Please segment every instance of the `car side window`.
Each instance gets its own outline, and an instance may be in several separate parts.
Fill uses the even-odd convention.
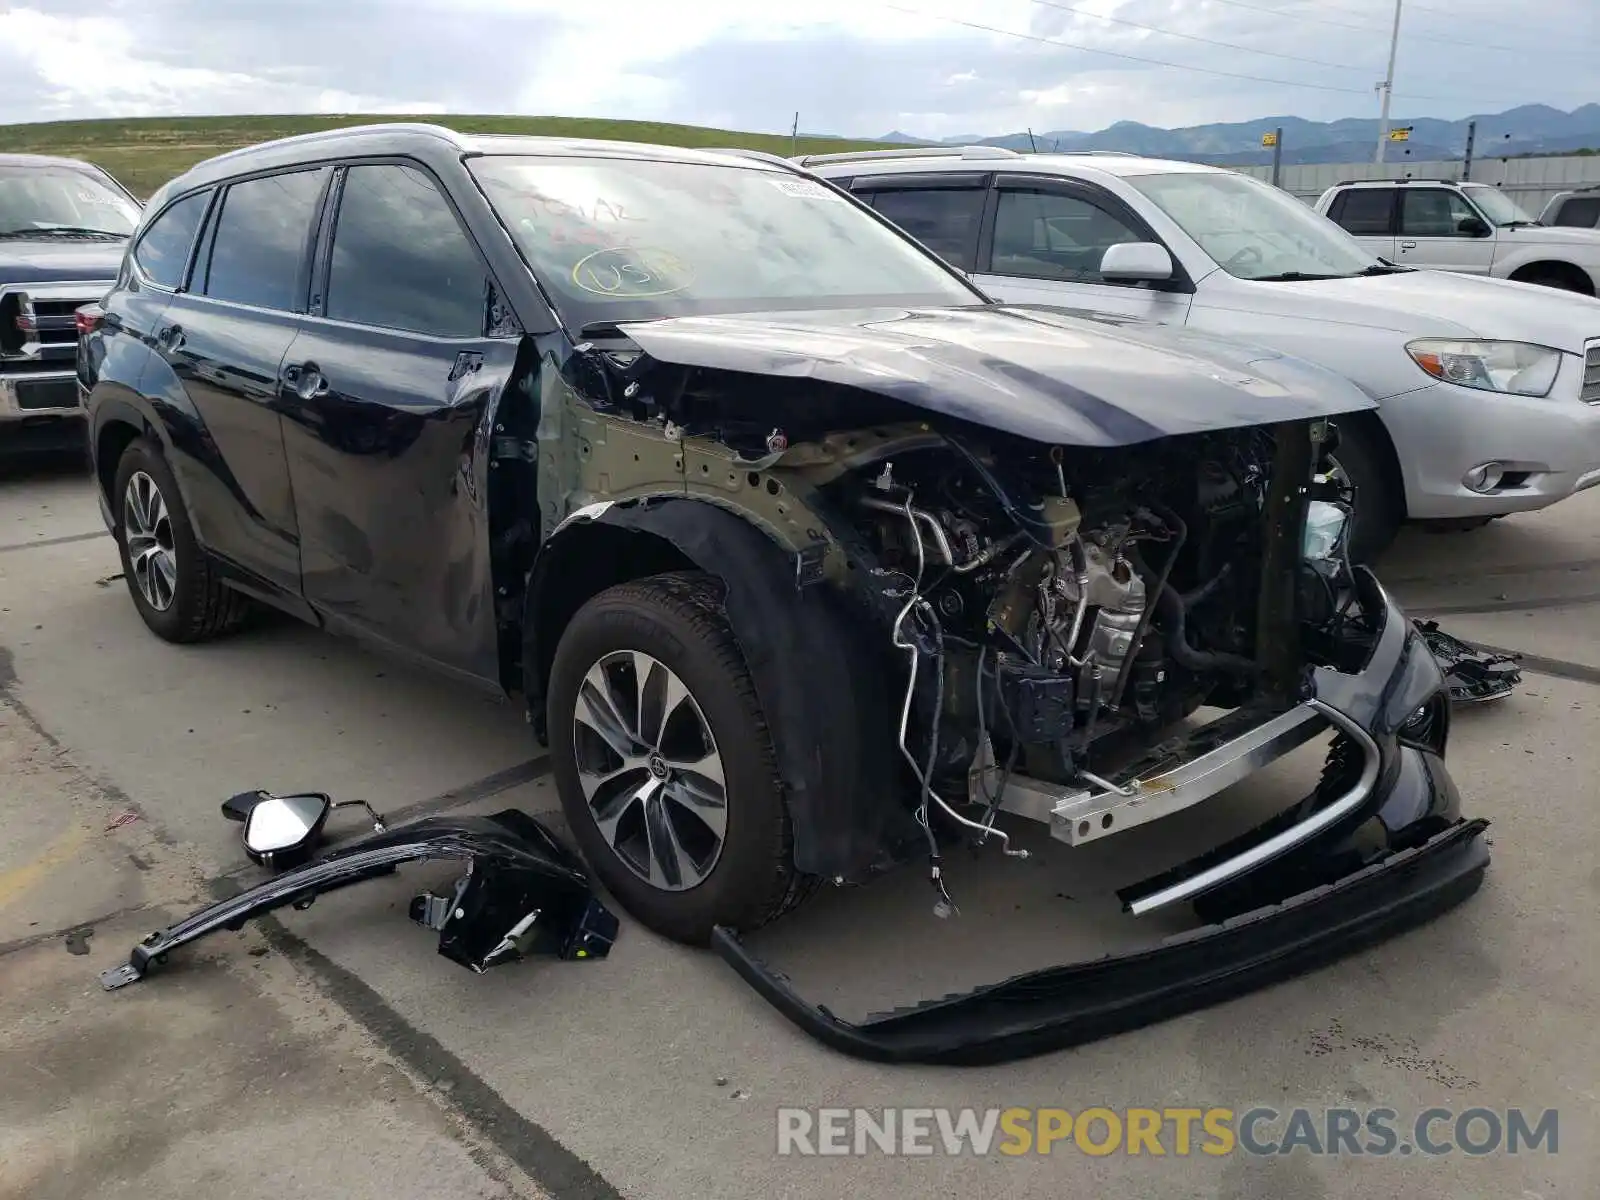
[[[212,298],[289,312],[304,310],[303,280],[312,227],[327,174],[326,168],[289,172],[230,184],[223,198],[204,272],[195,289]]]
[[[1392,233],[1394,188],[1352,188],[1344,191],[1337,196],[1330,210],[1329,217],[1351,234],[1357,236],[1384,236]]]
[[[1588,198],[1570,198],[1562,203],[1552,224],[1556,226],[1584,228],[1594,228],[1600,225],[1600,197]]]
[[[325,313],[330,319],[446,337],[482,336],[486,312],[485,268],[437,183],[423,170],[401,165],[351,166],[344,182],[333,238]]]
[[[133,254],[134,260],[145,277],[162,288],[177,289],[181,284],[196,233],[205,213],[210,191],[203,191],[181,199],[158,216],[141,237]]]
[[[1112,245],[1148,240],[1117,215],[1081,196],[1056,191],[1001,190],[995,214],[991,270],[993,274],[1084,283],[1104,283],[1099,270],[1104,251]]]
[[[961,271],[972,271],[986,191],[978,187],[957,188],[889,189],[876,192],[870,199],[876,211]]]
[[[1478,216],[1465,199],[1453,191],[1439,188],[1403,189],[1400,230],[1401,236],[1418,237],[1451,237],[1466,236],[1460,228],[1461,220]]]

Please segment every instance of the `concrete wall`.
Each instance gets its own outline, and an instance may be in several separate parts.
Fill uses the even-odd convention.
[[[1537,218],[1554,193],[1600,182],[1600,156],[1568,156],[1501,160],[1496,158],[1473,160],[1471,181],[1500,185],[1512,199]],[[1332,184],[1353,180],[1409,177],[1459,180],[1463,164],[1458,161],[1333,164],[1286,165],[1281,168],[1280,186],[1312,204]],[[1244,172],[1267,180],[1272,176],[1269,165],[1239,168]]]

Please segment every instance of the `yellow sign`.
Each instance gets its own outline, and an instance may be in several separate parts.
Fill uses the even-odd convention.
[[[1393,128],[1389,133],[1389,140],[1398,142],[1408,140],[1411,131],[1411,127]]]
[[[1262,134],[1261,145],[1264,147],[1271,147],[1277,145],[1278,141],[1278,134],[1274,131]]]

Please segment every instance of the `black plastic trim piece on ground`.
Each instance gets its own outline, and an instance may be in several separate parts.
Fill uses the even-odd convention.
[[[800,997],[783,977],[751,954],[731,929],[718,927],[711,941],[722,957],[784,1016],[811,1036],[848,1056],[880,1062],[979,1066],[1010,1061],[1083,1043],[1176,1016],[1301,973],[1424,922],[1464,901],[1480,887],[1490,860],[1483,818],[1460,822],[1417,847],[1395,853],[1336,882],[1219,924],[1178,935],[1146,950],[1046,969],[851,1023]]]

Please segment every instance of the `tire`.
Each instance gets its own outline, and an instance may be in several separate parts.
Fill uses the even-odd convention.
[[[1401,521],[1401,499],[1392,484],[1383,453],[1370,430],[1359,424],[1340,426],[1338,445],[1331,457],[1355,489],[1355,507],[1348,539],[1350,559],[1354,563],[1370,564],[1395,540]]]
[[[129,444],[117,464],[110,501],[114,515],[115,533],[128,590],[141,619],[156,636],[173,643],[202,642],[233,632],[242,625],[249,611],[249,599],[222,584],[214,565],[197,542],[173,473],[155,441],[140,437]]]
[[[642,924],[678,942],[704,946],[718,924],[745,931],[774,920],[809,896],[819,882],[793,866],[793,832],[769,731],[744,659],[720,610],[717,590],[710,576],[684,571],[610,587],[587,602],[568,624],[556,649],[548,687],[549,739],[554,775],[566,819],[590,867],[623,907]],[[685,691],[658,722],[659,701],[639,700],[641,673],[649,696],[657,696],[667,670]],[[603,681],[611,713],[622,720],[626,731],[601,738],[606,708],[593,702]],[[672,835],[676,879],[653,852],[664,825]],[[707,744],[719,763],[723,784],[721,809],[704,801],[716,792]],[[640,737],[640,712],[660,735]],[[618,736],[630,749],[626,759],[608,743]],[[705,767],[704,775],[678,768],[683,762]],[[683,800],[699,791],[703,803],[693,806]],[[720,820],[721,842],[712,846]]]
[[[1586,278],[1580,270],[1575,268],[1571,271],[1543,270],[1531,272],[1517,277],[1515,281],[1591,296],[1595,294],[1592,286],[1586,286]]]

